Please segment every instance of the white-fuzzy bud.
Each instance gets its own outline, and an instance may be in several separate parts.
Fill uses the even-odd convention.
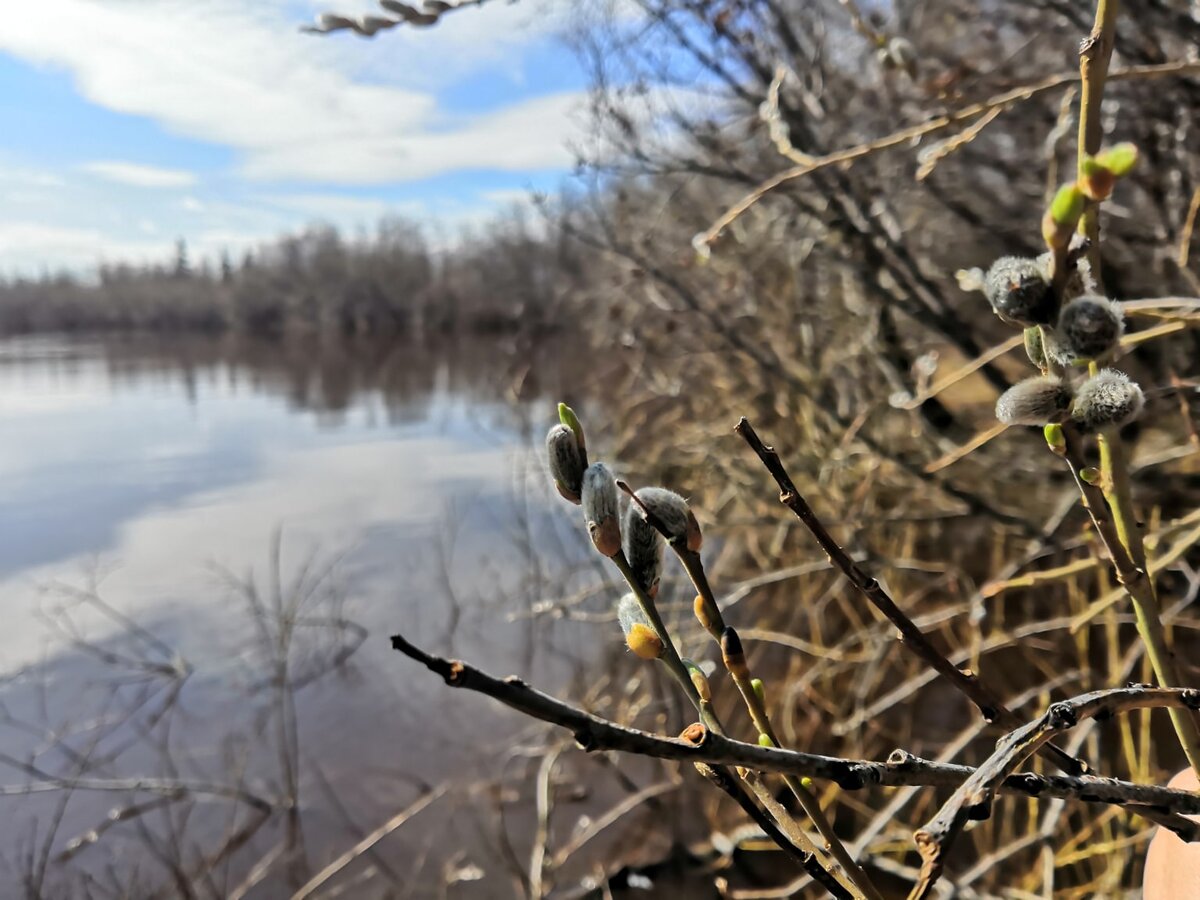
[[[598,550],[605,556],[614,556],[621,548],[621,537],[619,521],[618,493],[613,473],[603,462],[597,462],[586,469],[582,477],[581,496],[582,506],[590,535]]]
[[[654,597],[657,593],[662,570],[663,542],[659,532],[647,522],[637,504],[631,502],[626,510],[622,532],[623,548],[636,582],[649,596]]]
[[[636,492],[637,498],[645,508],[645,512],[654,517],[664,529],[672,542],[683,540],[690,550],[699,550],[701,539],[699,526],[686,501],[678,494],[662,487],[645,487]]]
[[[1124,332],[1124,316],[1119,304],[1102,296],[1086,295],[1075,298],[1063,307],[1056,327],[1048,333],[1045,347],[1048,357],[1061,365],[1071,365],[1083,360],[1092,360],[1102,357],[1116,346]]]
[[[1144,407],[1144,395],[1140,387],[1125,374],[1115,369],[1104,369],[1084,382],[1077,390],[1071,412],[1072,419],[1085,431],[1096,431],[1109,428],[1118,428],[1134,420]]]
[[[584,471],[583,459],[574,430],[565,425],[557,424],[550,429],[546,438],[547,459],[550,472],[561,494],[567,499],[577,504],[581,502],[582,479]]]
[[[995,312],[1006,320],[1023,325],[1050,324],[1054,311],[1054,301],[1043,267],[1036,259],[1007,256],[996,259],[984,277],[984,291]]]
[[[1071,400],[1071,391],[1061,378],[1053,376],[1039,376],[1022,381],[1005,391],[997,401],[995,411],[997,419],[1006,425],[1028,425],[1039,426],[1066,421],[1070,414]]]

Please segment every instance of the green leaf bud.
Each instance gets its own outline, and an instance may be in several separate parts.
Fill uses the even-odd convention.
[[[1083,190],[1075,182],[1059,187],[1043,219],[1042,227],[1044,240],[1051,249],[1062,249],[1068,246],[1086,205],[1086,198]]]
[[[753,678],[751,681],[751,686],[760,704],[765,708],[766,704],[765,689],[764,682],[759,678]]]
[[[1137,163],[1139,156],[1139,152],[1135,144],[1128,142],[1122,142],[1100,152],[1096,157],[1096,162],[1105,168],[1118,178],[1123,177],[1129,173]]]
[[[1044,426],[1043,433],[1047,444],[1051,451],[1057,454],[1061,455],[1066,452],[1066,444],[1065,435],[1061,424],[1055,423]]]
[[[573,409],[561,401],[558,405],[558,411],[560,422],[570,428],[575,433],[584,467],[587,468],[586,440],[583,426]]]

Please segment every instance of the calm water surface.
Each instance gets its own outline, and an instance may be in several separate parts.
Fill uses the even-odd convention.
[[[515,884],[497,822],[506,802],[509,829],[519,834],[530,811],[482,787],[498,774],[533,764],[519,750],[523,724],[477,697],[454,693],[387,648],[387,635],[398,630],[438,652],[466,656],[500,673],[516,671],[562,693],[613,647],[594,623],[550,621],[527,612],[590,566],[571,514],[547,492],[535,454],[561,388],[576,377],[553,358],[533,367],[531,349],[501,340],[436,347],[308,342],[266,345],[219,341],[37,339],[0,341],[0,674],[0,752],[11,784],[86,777],[117,786],[122,778],[169,774],[280,796],[293,764],[310,874],[414,799],[423,788],[453,779],[455,794],[388,838],[351,895],[389,895],[388,890],[435,896],[458,878],[455,895],[506,896]],[[0,843],[12,886],[30,873],[21,856],[46,850],[45,882],[57,896],[83,896],[78,884],[113,864],[133,897],[165,883],[149,847],[183,847],[183,857],[214,847],[250,813],[222,800],[173,801],[106,830],[63,859],[68,842],[104,820],[105,811],[156,795],[78,790],[71,795],[54,830],[62,792],[1,798]],[[281,816],[217,866],[210,895],[229,895],[287,834]],[[288,674],[297,684],[294,734],[278,729],[280,701],[271,647],[283,631],[269,620],[279,608],[295,610]],[[249,896],[287,896],[298,877],[283,861],[272,864]]]

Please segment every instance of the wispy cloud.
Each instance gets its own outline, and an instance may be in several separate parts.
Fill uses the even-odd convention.
[[[517,103],[472,121],[453,121],[437,109],[437,80],[512,42],[518,22],[502,5],[461,13],[439,28],[415,37],[404,33],[388,38],[392,80],[361,78],[362,66],[378,69],[378,50],[358,41],[316,38],[297,33],[293,7],[279,0],[248,4],[238,0],[145,0],[135,3],[58,0],[52,3],[29,3],[0,30],[0,48],[25,59],[68,69],[84,97],[111,110],[151,118],[174,133],[229,147],[240,155],[245,173],[258,179],[309,179],[337,183],[378,183],[426,177],[460,168],[523,169],[563,165],[569,160],[563,147],[577,127],[567,112],[579,98],[568,93]]]
[[[93,161],[79,166],[82,170],[108,180],[121,184],[150,188],[178,188],[189,187],[195,184],[197,179],[194,173],[182,170],[158,167],[119,161]]]

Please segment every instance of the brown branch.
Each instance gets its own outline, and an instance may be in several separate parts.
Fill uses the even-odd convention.
[[[1021,725],[1021,720],[1005,706],[974,672],[958,668],[941,653],[907,615],[896,604],[878,581],[863,571],[832,537],[795,486],[774,449],[764,444],[744,416],[734,429],[759,457],[780,488],[780,501],[796,515],[810,531],[830,560],[866,599],[896,627],[902,644],[940,674],[976,705],[985,720],[1013,728]],[[1051,744],[1046,747],[1047,756],[1066,773],[1074,775],[1086,774],[1088,765]]]
[[[735,781],[727,768],[711,766],[697,761],[695,767],[700,774],[733,799],[770,839],[801,864],[812,879],[826,889],[832,897],[844,900],[854,897],[821,863],[815,853],[801,850],[792,839],[783,832],[774,818],[757,805]],[[790,822],[790,816],[784,810],[779,810],[781,822]]]
[[[998,743],[997,750],[960,786],[929,823],[916,832],[915,839],[923,860],[920,878],[908,900],[921,900],[928,896],[942,872],[945,854],[968,821],[988,819],[996,792],[1025,760],[1057,734],[1063,733],[1089,718],[1107,718],[1138,709],[1158,708],[1200,710],[1200,692],[1194,689],[1158,688],[1146,685],[1136,685],[1123,688],[1097,691],[1053,704],[1039,719],[1007,735]],[[1200,839],[1200,825],[1193,825],[1191,840]]]
[[[531,717],[570,730],[584,751],[614,750],[663,759],[718,766],[733,766],[832,781],[848,791],[873,787],[931,786],[958,787],[978,770],[967,766],[930,762],[898,750],[884,762],[833,757],[793,750],[763,747],[723,737],[695,722],[677,738],[663,737],[608,721],[543,693],[515,677],[496,678],[464,662],[436,657],[413,645],[402,634],[391,637],[392,647],[441,676],[448,685],[481,693]],[[1020,772],[1005,779],[999,790],[1024,796],[1069,799],[1189,815],[1200,815],[1200,794],[1091,776],[1044,776]],[[1190,839],[1200,827],[1184,819],[1176,831]],[[1183,691],[1158,691],[1178,696]]]
[[[897,131],[875,140],[817,157],[808,163],[787,169],[765,180],[731,207],[706,230],[695,237],[693,243],[698,252],[705,253],[725,228],[770,192],[781,185],[828,167],[851,162],[910,142],[923,136],[975,118],[989,112],[1077,82],[1079,78],[1079,72],[1068,72],[1049,76],[1037,82],[1017,87],[986,100]],[[1164,76],[1189,74],[1200,71],[1200,61],[1181,61],[1157,65],[1130,66],[1108,72],[1108,81],[1137,80]]]

